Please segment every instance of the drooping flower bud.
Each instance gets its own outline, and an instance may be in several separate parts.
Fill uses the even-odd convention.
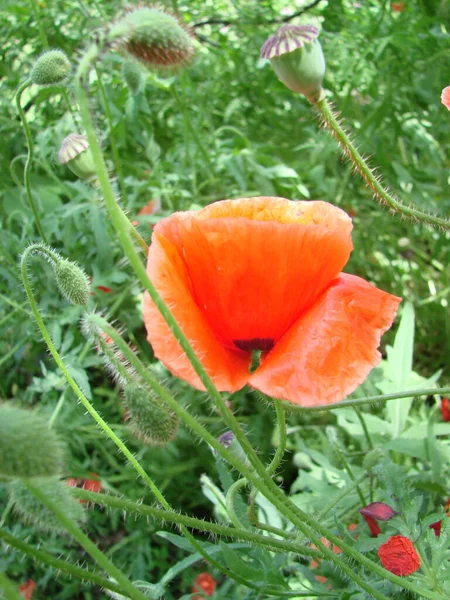
[[[55,517],[54,513],[41,504],[22,482],[18,479],[8,483],[8,489],[9,495],[14,507],[14,510],[25,523],[30,524],[44,530],[53,530],[59,533],[66,533],[66,531]],[[63,509],[66,515],[77,522],[82,523],[86,520],[86,515],[82,506],[73,496],[69,487],[61,479],[54,477],[46,477],[33,480],[33,485],[37,487],[56,504]]]
[[[159,446],[164,445],[175,439],[178,431],[179,423],[179,418],[170,409],[160,402],[154,394],[139,385],[131,384],[124,387],[124,395],[128,413],[128,418],[131,426],[135,434],[145,443],[149,445]]]
[[[289,89],[294,92],[303,94],[310,103],[316,103],[323,95],[322,83],[325,73],[325,60],[320,43],[317,39],[319,31],[314,25],[299,25],[285,24],[276,33],[265,42],[261,49],[261,58],[269,59],[278,78]]]
[[[65,53],[60,50],[50,50],[39,57],[35,63],[31,72],[31,79],[33,83],[43,86],[49,86],[60,85],[66,81],[71,71],[71,64]]]
[[[29,478],[46,477],[61,474],[64,462],[64,446],[53,429],[49,428],[47,422],[36,413],[3,403],[0,407],[0,478]]]
[[[76,176],[83,180],[92,181],[96,180],[97,174],[93,157],[88,143],[87,136],[74,133],[67,136],[63,141],[60,149],[58,153],[59,162],[66,165]]]
[[[138,64],[133,60],[128,60],[123,64],[122,71],[123,76],[128,87],[133,95],[137,95],[141,91],[143,82],[142,71]]]
[[[121,38],[125,50],[138,59],[151,65],[166,67],[180,65],[187,62],[192,56],[194,52],[194,48],[191,35],[180,23],[177,18],[160,8],[139,6],[126,9],[125,13],[111,28],[109,35],[111,41]]]
[[[84,306],[88,304],[90,294],[89,281],[85,273],[77,264],[66,259],[61,259],[55,263],[54,271],[56,280],[59,288],[64,297],[74,304]]]

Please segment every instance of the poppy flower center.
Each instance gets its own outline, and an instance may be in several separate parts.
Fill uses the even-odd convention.
[[[275,343],[274,339],[270,338],[251,338],[253,339],[233,340],[233,344],[239,349],[245,351],[251,352],[252,351],[270,351],[273,347]]]

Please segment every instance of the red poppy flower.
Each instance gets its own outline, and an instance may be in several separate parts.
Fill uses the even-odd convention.
[[[139,216],[151,215],[156,213],[161,210],[161,202],[159,198],[151,200],[139,210],[138,215]],[[140,221],[136,220],[132,220],[132,225],[135,226],[139,225]],[[152,224],[152,229],[154,226]]]
[[[20,585],[19,586],[19,590],[22,596],[25,600],[32,600],[32,598],[33,592],[36,586],[36,584],[31,578],[24,583]]]
[[[378,548],[378,555],[384,568],[398,576],[409,576],[420,568],[420,558],[415,549],[410,539],[400,535],[396,535],[391,537],[383,544]]]
[[[443,421],[448,422],[450,421],[450,402],[449,398],[446,397],[442,398],[442,399],[440,408]]]
[[[450,110],[450,85],[442,90],[441,97],[441,101],[448,110]]]
[[[261,197],[217,202],[201,210],[176,213],[158,223],[155,227],[148,258],[148,275],[194,348],[204,367],[220,391],[237,391],[247,383],[266,394],[305,406],[338,402],[357,387],[381,358],[377,349],[381,336],[392,324],[400,299],[378,289],[359,277],[340,273],[352,251],[351,220],[345,212],[325,202],[295,202],[280,198]],[[146,293],[144,300],[144,319],[149,340],[156,355],[169,370],[198,389],[204,389],[198,377],[160,313]],[[252,351],[262,351],[260,366],[250,375]]]
[[[192,588],[192,593],[199,592],[203,592],[203,595],[196,595],[192,597],[192,600],[201,600],[205,596],[212,597],[217,585],[216,581],[213,576],[206,572],[202,572],[195,579],[194,584]]]
[[[398,513],[392,509],[389,505],[381,502],[374,502],[359,510],[359,511],[365,520],[369,528],[372,537],[376,537],[382,532],[377,522],[378,521],[387,521],[389,520]]]
[[[98,477],[97,473],[90,473],[90,475],[98,479],[94,479],[70,478],[66,479],[66,484],[71,487],[77,487],[91,492],[100,493],[102,489],[102,484]],[[84,504],[88,503],[88,501],[80,498],[80,502]]]

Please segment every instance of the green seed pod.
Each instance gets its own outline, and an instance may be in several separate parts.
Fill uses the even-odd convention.
[[[313,104],[320,100],[323,96],[322,82],[325,74],[325,60],[321,46],[317,39],[319,32],[317,28],[311,25],[297,25],[285,24],[276,33],[265,42],[261,49],[261,57],[269,60],[279,80],[291,91],[302,94]]]
[[[138,64],[134,60],[129,60],[124,63],[122,69],[122,73],[124,77],[126,83],[130,90],[133,95],[137,95],[141,91],[143,83],[143,79],[141,70]]]
[[[31,72],[31,79],[33,83],[43,86],[52,86],[62,84],[69,76],[71,69],[71,64],[65,53],[60,50],[50,50],[42,55],[36,61]]]
[[[180,65],[187,62],[192,56],[194,52],[194,48],[191,36],[185,28],[181,25],[176,17],[159,8],[138,6],[129,8],[121,18],[112,26],[109,36],[111,40],[120,38],[126,51],[138,59],[151,65],[164,67]]]
[[[376,466],[384,459],[386,458],[386,452],[381,448],[374,448],[367,453],[363,461],[363,467],[369,472]]]
[[[26,410],[7,404],[1,404],[0,409],[0,477],[11,478],[29,478],[53,476],[61,474],[64,462],[64,446],[53,429],[49,429],[47,422],[34,412]]]
[[[130,384],[124,387],[124,395],[127,408],[129,421],[135,435],[148,445],[159,446],[164,445],[175,439],[178,431],[179,423],[178,417],[159,401],[155,394],[136,384]]]
[[[56,264],[54,268],[55,277],[59,288],[64,297],[74,304],[84,306],[88,303],[90,293],[89,286],[89,281],[85,273],[77,264],[66,259],[60,259]]]
[[[13,480],[8,485],[8,490],[10,498],[14,505],[14,510],[24,523],[36,526],[40,529],[57,531],[59,533],[65,533],[66,531],[58,521],[53,513],[40,503],[38,499],[32,494],[20,480]],[[33,479],[33,485],[37,487],[55,503],[59,505],[68,517],[82,524],[86,519],[86,514],[81,503],[73,497],[70,487],[63,481],[54,477],[49,478]]]
[[[59,162],[66,165],[75,175],[81,179],[89,181],[93,181],[97,179],[97,173],[93,157],[88,143],[87,136],[74,133],[67,136],[63,141],[60,149],[58,153]]]

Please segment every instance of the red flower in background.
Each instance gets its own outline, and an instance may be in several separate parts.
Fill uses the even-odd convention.
[[[138,216],[153,215],[161,210],[161,203],[160,199],[152,199],[138,211]],[[132,220],[132,226],[136,226],[140,224],[140,221],[136,220]],[[151,225],[152,230],[155,225]]]
[[[296,202],[280,198],[260,197],[216,202],[199,211],[178,212],[160,221],[155,227],[148,257],[148,275],[192,345],[204,367],[220,391],[234,392],[248,384],[268,395],[305,406],[339,402],[360,384],[381,358],[377,350],[382,333],[390,327],[397,311],[400,299],[376,288],[361,278],[341,272],[352,250],[351,220],[345,212],[327,203],[318,201]],[[172,373],[199,389],[204,387],[168,326],[149,296],[144,294],[144,320],[149,341],[156,355]],[[262,351],[260,366],[251,374],[252,351]]]
[[[66,480],[66,484],[71,487],[77,487],[91,492],[100,493],[103,488],[101,481],[97,478],[100,477],[95,473],[90,473],[91,476],[96,477],[96,479],[69,478]],[[80,498],[80,502],[84,504],[88,503],[88,501]]]
[[[383,544],[378,548],[378,553],[381,563],[384,568],[398,576],[408,576],[417,571],[420,567],[420,558],[416,551],[412,542],[409,538],[400,535],[396,535],[391,537]]]
[[[444,106],[449,110],[450,110],[450,86],[444,88],[441,94],[441,101]]]
[[[392,509],[389,505],[381,502],[374,502],[359,510],[369,527],[370,531],[372,537],[376,537],[382,532],[376,521],[387,521],[389,520],[398,513]]]
[[[32,600],[32,598],[33,592],[36,586],[35,582],[31,579],[30,579],[20,585],[19,586],[19,590],[22,596],[25,600]]]
[[[193,587],[192,588],[192,593],[203,592],[203,595],[196,595],[192,597],[192,600],[202,600],[205,595],[209,597],[213,596],[217,583],[213,576],[206,572],[201,573],[195,578]]]
[[[448,422],[450,421],[450,402],[449,398],[446,397],[442,398],[442,399],[440,408],[443,421]]]
[[[405,6],[405,2],[392,2],[391,7],[392,11],[397,12],[401,12],[404,10]]]

